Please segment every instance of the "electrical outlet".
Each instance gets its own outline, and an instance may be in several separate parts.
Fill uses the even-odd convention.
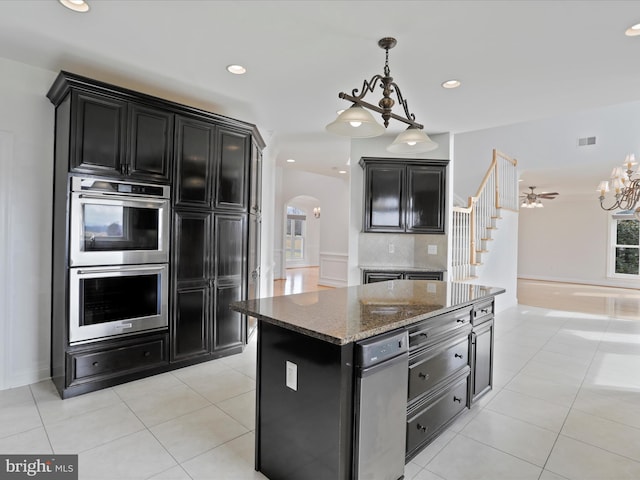
[[[297,364],[287,361],[286,362],[286,386],[292,390],[297,391]]]
[[[393,243],[389,243],[388,246],[388,252],[392,254],[395,252],[395,245]]]
[[[437,245],[428,245],[428,248],[427,253],[430,255],[437,255]]]

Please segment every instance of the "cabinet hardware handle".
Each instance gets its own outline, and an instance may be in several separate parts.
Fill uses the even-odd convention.
[[[99,362],[96,361],[91,364],[95,367],[96,366],[98,366]]]
[[[417,425],[417,429],[423,431],[421,432],[426,432],[427,428],[427,427],[422,425],[418,423]]]
[[[483,309],[481,309],[481,313],[485,314],[489,313],[490,310],[487,308]]]
[[[457,319],[457,321],[456,319],[457,323],[464,323],[465,321],[465,319]]]
[[[456,353],[455,353],[454,357],[457,358],[461,358],[462,360],[463,356],[463,355]]]
[[[453,401],[454,399],[454,403],[455,402],[461,403],[461,398],[459,397],[454,396]]]
[[[426,338],[427,336],[428,338],[428,334],[423,332],[418,335]]]
[[[145,351],[144,353],[144,357],[148,357],[150,356],[150,352],[149,351]]]
[[[426,373],[419,372],[418,376],[420,377],[418,378],[421,378],[425,380],[429,378],[429,374],[424,374]]]

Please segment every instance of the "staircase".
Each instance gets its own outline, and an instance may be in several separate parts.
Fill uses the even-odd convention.
[[[517,161],[494,148],[491,164],[475,196],[469,197],[467,207],[453,206],[452,232],[452,263],[450,273],[450,280],[462,281],[477,278],[478,267],[482,264],[482,258],[490,249],[491,242],[497,229],[502,209],[518,211],[518,192]]]

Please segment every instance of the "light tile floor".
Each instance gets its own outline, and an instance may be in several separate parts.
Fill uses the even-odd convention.
[[[495,388],[406,466],[406,480],[500,480],[523,479],[548,480],[607,480],[640,479],[640,321],[520,305],[496,315]],[[0,392],[0,453],[79,453],[80,479],[189,479],[225,480],[266,478],[253,470],[254,433],[255,345],[252,341],[244,353],[62,401],[49,381]]]

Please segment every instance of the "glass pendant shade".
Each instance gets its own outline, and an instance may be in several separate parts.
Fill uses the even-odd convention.
[[[391,145],[387,146],[387,151],[398,154],[404,154],[421,153],[431,151],[437,148],[438,144],[432,141],[423,130],[414,127],[410,127],[398,135]]]
[[[326,126],[326,130],[334,134],[356,138],[366,138],[380,136],[385,132],[385,127],[378,123],[368,111],[361,107],[355,104],[344,111],[331,123]]]

